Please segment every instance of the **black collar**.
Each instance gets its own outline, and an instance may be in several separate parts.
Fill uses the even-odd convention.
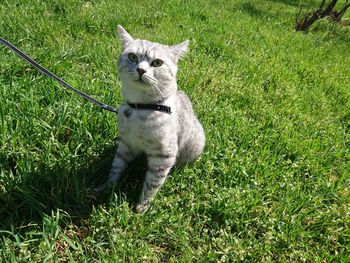
[[[166,113],[171,114],[171,107],[165,106],[166,105],[156,104],[147,104],[133,103],[127,102],[129,106],[135,109],[146,109],[158,111]]]

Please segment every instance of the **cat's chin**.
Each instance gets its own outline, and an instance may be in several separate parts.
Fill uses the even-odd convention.
[[[147,86],[153,85],[148,81],[146,80],[148,79],[142,78],[137,78],[139,79],[134,79],[133,81],[136,85],[141,87],[144,88],[149,87]]]
[[[130,77],[126,78],[127,82],[131,83],[146,84],[146,80],[145,82],[144,78],[140,77],[142,78],[138,77],[134,77],[134,76],[132,77],[128,76]]]
[[[140,78],[134,81],[138,82],[136,83],[143,84],[148,84],[142,79]]]
[[[129,86],[130,85],[135,87],[136,86],[140,87],[148,85],[147,84],[143,79],[137,78],[129,78],[127,79],[126,80],[126,86]]]
[[[125,78],[127,85],[138,86],[140,88],[144,88],[153,84],[149,79],[148,81],[148,77],[143,76],[139,77],[133,76],[129,76]]]

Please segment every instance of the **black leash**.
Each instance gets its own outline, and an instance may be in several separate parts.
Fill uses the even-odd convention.
[[[27,55],[14,46],[14,45],[0,37],[0,43],[4,45],[10,49],[23,59],[39,70],[44,74],[52,79],[56,81],[66,88],[71,90],[80,96],[89,101],[106,110],[116,113],[118,113],[118,109],[115,108],[105,104],[93,98],[81,91],[75,88],[60,78],[39,64]]]

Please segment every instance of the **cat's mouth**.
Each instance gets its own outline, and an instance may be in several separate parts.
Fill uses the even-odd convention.
[[[142,85],[146,85],[147,83],[141,78],[137,78],[139,79],[135,80],[135,82]]]
[[[141,76],[139,76],[137,80],[136,81],[136,82],[146,84],[148,84],[148,80],[147,77]]]

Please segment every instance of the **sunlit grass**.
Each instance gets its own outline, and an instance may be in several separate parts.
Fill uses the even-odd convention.
[[[118,133],[114,114],[103,111],[54,83],[4,48],[0,49],[0,260],[9,262],[52,261],[103,262],[107,261],[151,262],[264,261],[346,262],[349,258],[350,220],[349,170],[350,152],[350,71],[349,28],[321,21],[307,34],[293,32],[293,21],[298,1],[148,1],[129,3],[122,1],[17,1],[0,1],[0,34],[64,79],[105,103],[117,106],[122,102],[116,62],[121,47],[115,31],[119,23],[136,37],[172,44],[190,39],[190,53],[179,63],[178,84],[191,98],[196,112],[206,131],[207,141],[205,152],[194,165],[173,171],[148,212],[143,215],[133,213],[133,205],[141,189],[145,169],[142,160],[136,162],[112,193],[98,196],[93,189],[105,181],[117,142]]]

